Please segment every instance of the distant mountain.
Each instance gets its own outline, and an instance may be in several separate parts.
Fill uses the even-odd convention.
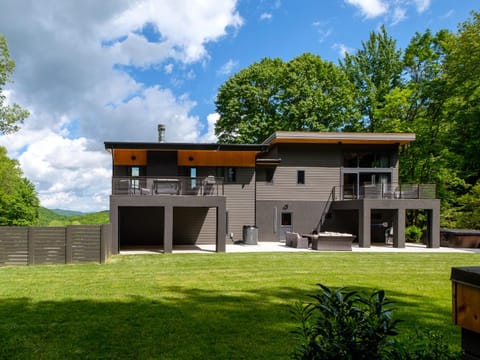
[[[67,217],[78,216],[82,216],[86,214],[86,213],[81,212],[77,211],[66,210],[60,209],[49,209],[53,212],[59,215],[65,216]]]
[[[80,224],[104,224],[109,223],[109,211],[104,211],[92,213],[84,213],[80,212],[56,209],[51,210],[46,208],[41,207],[39,210],[39,220],[38,225],[43,226],[62,226]]]

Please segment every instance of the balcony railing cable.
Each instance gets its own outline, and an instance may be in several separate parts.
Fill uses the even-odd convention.
[[[151,177],[133,176],[129,177],[115,176],[112,179],[112,195],[182,195],[205,196],[222,196],[224,193],[224,182],[222,178],[212,176],[202,177]]]

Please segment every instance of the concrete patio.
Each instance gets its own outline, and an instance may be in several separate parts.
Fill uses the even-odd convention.
[[[352,244],[352,252],[396,252],[403,253],[407,252],[438,253],[480,253],[480,249],[476,248],[451,248],[447,247],[433,248],[428,248],[424,245],[420,244],[407,243],[405,248],[395,248],[390,245],[375,244],[368,248],[362,248],[358,246],[358,243]],[[285,246],[285,243],[277,242],[258,242],[258,245],[234,244],[226,244],[226,253],[280,252],[310,252],[314,253],[323,251],[319,251],[308,249],[299,249]],[[215,245],[213,245],[183,246],[177,245],[173,247],[173,254],[186,253],[215,253]],[[120,251],[120,255],[147,254],[155,254],[164,253],[161,248],[152,247],[150,248],[134,248]]]

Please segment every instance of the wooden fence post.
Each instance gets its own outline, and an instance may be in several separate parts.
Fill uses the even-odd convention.
[[[67,264],[71,264],[72,262],[72,250],[73,252],[72,245],[72,226],[70,225],[69,224],[66,228],[66,232],[65,251],[65,263]]]
[[[28,260],[27,264],[30,265],[35,265],[35,240],[33,236],[33,234],[30,227],[28,229],[28,237],[27,235],[28,243]]]
[[[105,225],[102,225],[100,228],[100,259],[99,259],[101,264],[105,263],[107,256],[107,230]]]

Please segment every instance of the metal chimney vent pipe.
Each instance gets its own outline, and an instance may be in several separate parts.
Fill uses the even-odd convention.
[[[158,124],[158,142],[163,143],[165,142],[165,125],[161,124]]]

